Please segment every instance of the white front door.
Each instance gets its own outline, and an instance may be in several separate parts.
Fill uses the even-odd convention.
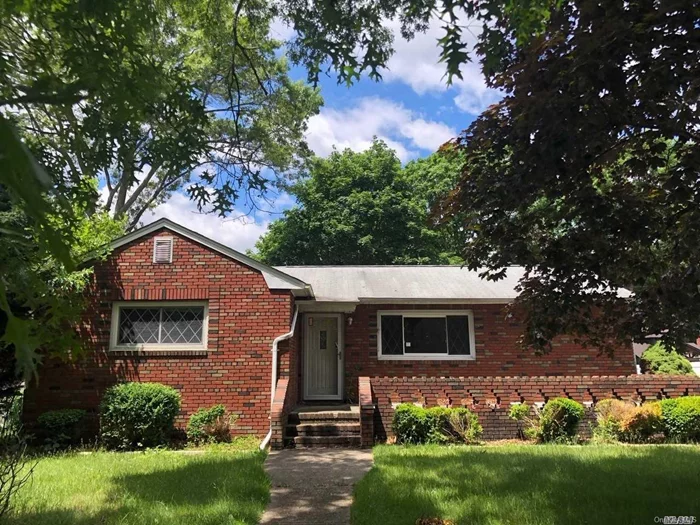
[[[342,361],[343,357],[342,338],[340,331],[340,314],[307,314],[305,326],[306,332],[304,358],[304,398],[308,400],[342,400]]]

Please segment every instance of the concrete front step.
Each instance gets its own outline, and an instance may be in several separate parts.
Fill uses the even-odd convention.
[[[317,447],[321,448],[326,447],[360,447],[361,443],[360,436],[297,436],[291,439],[291,441],[295,447],[302,448],[306,448]]]
[[[349,411],[317,411],[313,412],[293,412],[288,415],[288,422],[291,424],[303,423],[320,422],[359,422],[359,412]]]
[[[361,426],[359,422],[346,423],[324,422],[318,422],[308,423],[304,422],[296,425],[287,425],[286,430],[287,437],[304,436],[360,436]]]

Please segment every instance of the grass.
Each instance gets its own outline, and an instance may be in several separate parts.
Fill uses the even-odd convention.
[[[244,445],[237,444],[232,446],[219,446],[199,452],[149,451],[141,453],[120,453],[98,452],[90,454],[71,454],[41,459],[34,472],[33,481],[19,492],[7,522],[13,525],[26,524],[40,525],[135,524],[185,524],[190,525],[257,524],[269,497],[269,481],[263,470],[264,454]]]
[[[352,508],[352,525],[379,524],[386,525],[413,524],[420,517],[441,517],[465,525],[496,524],[539,525],[557,524],[653,524],[656,516],[695,516],[700,520],[700,446],[552,446],[452,447],[426,446],[405,447],[384,445],[374,448],[375,466],[355,488],[355,501]]]

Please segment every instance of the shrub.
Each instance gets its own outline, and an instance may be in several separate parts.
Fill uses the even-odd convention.
[[[230,429],[237,418],[233,415],[228,415],[224,405],[220,404],[207,408],[201,408],[196,412],[190,416],[186,431],[188,440],[196,444],[203,443],[212,443],[229,442],[231,438]]]
[[[135,382],[116,385],[107,390],[100,405],[100,434],[105,445],[110,448],[121,449],[134,449],[161,445],[166,443],[173,428],[175,419],[180,409],[180,394],[174,389],[168,386],[156,383],[144,383]]]
[[[427,409],[410,404],[401,404],[396,409],[393,420],[393,428],[397,443],[404,444],[442,443],[457,442],[472,443],[478,440],[482,432],[482,428],[478,421],[477,416],[465,408],[453,408],[435,407]]]
[[[517,421],[517,437],[520,439],[525,439],[525,433],[523,429],[523,424],[528,418],[530,411],[530,407],[525,403],[517,403],[512,405],[511,405],[508,416],[511,419]]]
[[[426,410],[422,408],[409,403],[397,405],[394,415],[392,427],[398,444],[413,444],[426,443],[430,431],[430,427]]]
[[[575,437],[579,425],[585,413],[583,406],[579,403],[573,400],[566,398],[555,398],[547,402],[540,415],[539,430],[539,437],[544,442],[549,442],[568,441]]]
[[[597,441],[604,442],[617,441],[634,442],[645,442],[663,430],[661,406],[656,402],[644,404],[640,406],[631,402],[614,399],[601,400],[596,406],[597,424],[593,434]]]
[[[42,414],[37,418],[37,422],[40,434],[48,448],[55,449],[64,448],[78,443],[82,432],[82,424],[87,411],[79,409],[63,409],[61,410],[49,411]]]
[[[645,350],[641,357],[641,367],[643,372],[652,374],[667,375],[693,375],[694,373],[692,366],[686,357],[672,349],[668,349],[660,343],[656,343]]]
[[[597,403],[595,408],[597,423],[593,430],[593,436],[596,441],[601,442],[618,442],[622,437],[622,422],[634,407],[632,403],[616,399],[604,399]]]
[[[653,402],[644,404],[640,406],[634,406],[632,410],[622,419],[620,426],[622,440],[630,442],[647,442],[652,436],[661,432],[663,428],[661,405],[657,402]]]
[[[26,437],[22,430],[18,415],[21,410],[21,396],[15,396],[11,398],[3,399],[0,403],[0,522],[3,522],[3,517],[9,510],[15,495],[24,485],[30,482],[36,463],[27,452],[27,442]]]
[[[700,440],[700,396],[691,396],[664,400],[659,403],[661,408],[663,425],[663,429],[666,436],[674,440],[683,442]]]
[[[454,440],[467,444],[477,443],[483,431],[483,429],[478,420],[477,415],[465,408],[455,408],[450,410],[448,418],[450,433],[454,436]]]

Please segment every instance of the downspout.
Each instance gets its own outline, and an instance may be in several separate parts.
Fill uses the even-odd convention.
[[[298,316],[298,308],[296,305],[295,307],[290,331],[275,338],[272,344],[272,363],[271,386],[271,405],[274,400],[278,378],[278,345],[280,342],[291,338],[294,334]],[[260,450],[265,450],[270,442],[272,434],[272,420],[270,424],[270,429],[260,445]]]

